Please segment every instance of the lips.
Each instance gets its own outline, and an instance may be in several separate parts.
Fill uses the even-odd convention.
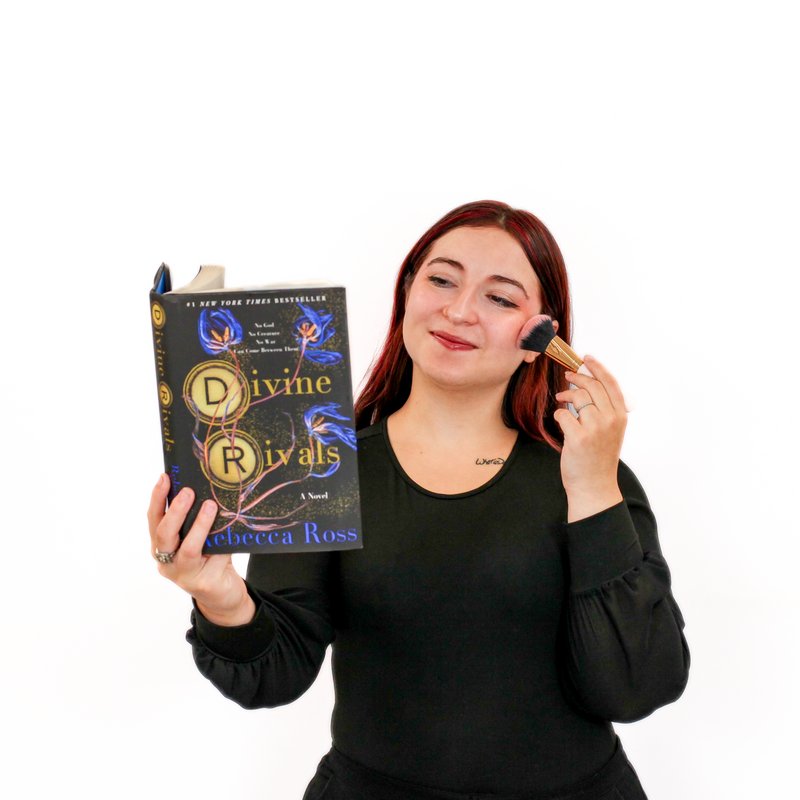
[[[452,350],[467,350],[476,349],[476,345],[472,344],[472,343],[442,331],[432,331],[431,335],[444,346]]]

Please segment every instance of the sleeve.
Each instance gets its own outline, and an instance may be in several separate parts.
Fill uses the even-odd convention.
[[[683,617],[671,593],[670,571],[659,547],[656,523],[644,491],[631,470],[620,460],[618,476],[623,502],[587,518],[565,525],[570,574],[563,653],[564,691],[572,704],[588,715],[610,721],[629,722],[645,717],[661,706],[676,701],[687,684],[690,656],[685,636]]]
[[[246,581],[248,590],[256,605],[256,614],[250,624],[234,627],[219,626],[204,618],[195,605],[191,618],[192,626],[187,633],[197,667],[223,694],[245,708],[273,707],[293,702],[309,688],[320,671],[327,647],[335,638],[330,605],[330,575],[335,552],[252,555],[249,560]]]

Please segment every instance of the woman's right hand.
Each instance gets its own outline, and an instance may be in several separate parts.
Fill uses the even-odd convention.
[[[191,528],[181,543],[178,533],[194,501],[194,492],[185,486],[165,511],[169,485],[168,475],[162,473],[152,493],[147,515],[151,541],[151,553],[155,558],[155,552],[175,554],[171,562],[158,564],[159,573],[169,579],[193,596],[201,613],[212,623],[228,626],[247,624],[254,618],[256,608],[243,579],[235,570],[230,554],[203,555],[202,549],[218,510],[213,500],[205,501]]]

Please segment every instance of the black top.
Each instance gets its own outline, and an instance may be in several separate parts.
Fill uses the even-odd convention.
[[[390,447],[385,421],[358,433],[364,549],[326,553],[251,556],[246,580],[259,609],[252,623],[236,628],[216,627],[195,610],[188,636],[199,669],[228,697],[248,708],[286,704],[301,695],[315,679],[331,641],[335,702],[332,721],[333,744],[350,758],[392,777],[460,792],[510,793],[555,790],[592,774],[612,756],[616,740],[610,721],[633,721],[680,697],[687,679],[689,659],[681,614],[670,592],[670,575],[659,548],[655,521],[644,492],[631,470],[620,461],[618,479],[624,502],[569,525],[557,451],[521,434],[501,471],[479,489],[455,495],[433,494],[414,483],[403,471]]]

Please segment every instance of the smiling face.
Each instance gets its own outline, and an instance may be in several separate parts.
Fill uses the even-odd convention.
[[[453,388],[482,387],[505,388],[510,377],[523,361],[533,361],[538,354],[517,348],[518,334],[528,318],[542,311],[540,286],[532,267],[520,245],[510,234],[498,228],[465,226],[453,229],[437,239],[419,267],[408,292],[403,327],[404,344],[414,365],[414,381],[425,378],[439,385]]]

